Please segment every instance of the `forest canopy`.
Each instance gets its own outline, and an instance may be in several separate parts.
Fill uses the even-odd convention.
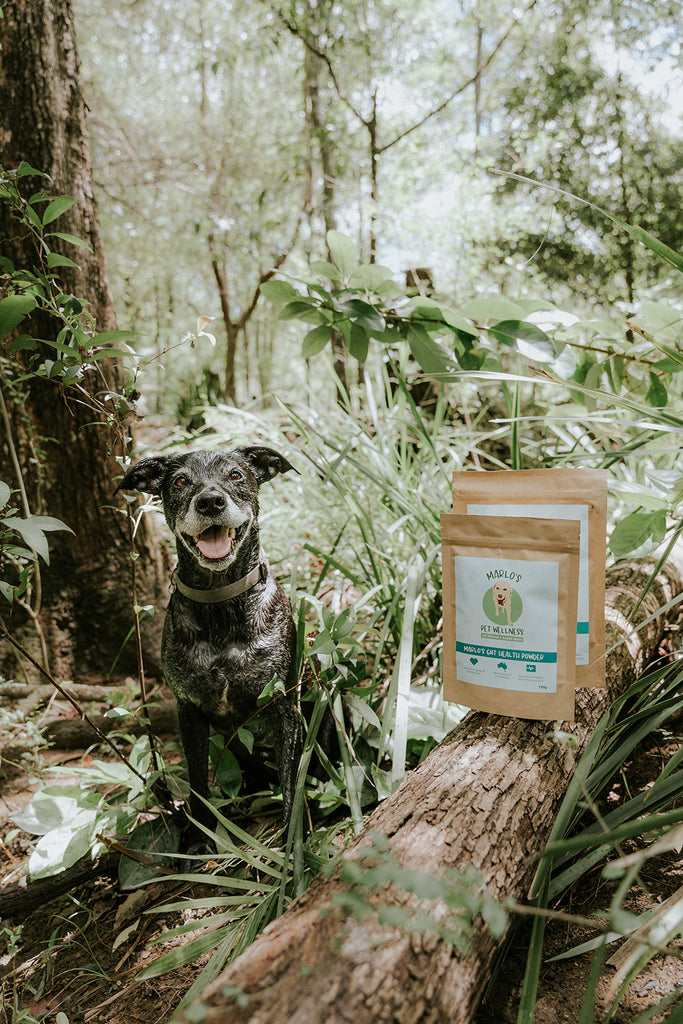
[[[326,231],[339,228],[357,242],[363,261],[385,264],[400,275],[412,268],[429,268],[437,294],[455,308],[478,296],[543,299],[581,316],[631,312],[635,299],[666,297],[670,284],[666,269],[601,214],[558,193],[520,181],[516,174],[580,196],[680,249],[683,228],[680,198],[683,164],[676,96],[682,85],[678,60],[680,3],[589,3],[566,0],[534,0],[512,7],[495,0],[479,3],[421,0],[409,6],[387,0],[231,3],[182,5],[142,0],[129,4],[75,3],[75,18],[90,116],[94,173],[118,320],[144,335],[143,348],[152,353],[168,347],[202,312],[216,316],[217,351],[200,350],[164,364],[171,373],[145,379],[145,404],[177,409],[217,391],[241,402],[299,385],[299,336],[258,297],[259,285],[275,266],[294,274],[312,260],[327,260]]]

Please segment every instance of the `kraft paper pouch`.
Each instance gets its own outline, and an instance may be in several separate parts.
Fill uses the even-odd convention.
[[[518,517],[454,514],[441,516],[444,627],[444,699],[492,713],[541,720],[573,720],[574,714],[576,617],[578,590],[579,523],[575,521]]]
[[[453,479],[453,503],[455,512],[482,515],[502,515],[580,520],[581,528],[576,650],[576,682],[578,686],[605,687],[605,583],[607,492],[607,473],[601,470],[557,468],[519,471],[455,472]]]

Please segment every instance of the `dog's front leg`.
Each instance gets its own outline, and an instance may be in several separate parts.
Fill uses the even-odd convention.
[[[179,730],[187,763],[189,782],[191,790],[190,801],[190,814],[196,821],[210,828],[214,825],[214,819],[209,808],[203,803],[200,797],[209,798],[208,774],[209,730],[209,720],[197,706],[190,702],[178,701]],[[190,844],[197,848],[211,844],[208,838],[199,828],[192,826],[190,830]]]

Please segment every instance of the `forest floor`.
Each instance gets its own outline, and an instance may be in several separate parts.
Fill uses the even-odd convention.
[[[187,940],[187,936],[164,938],[168,931],[186,920],[179,911],[154,914],[154,908],[184,896],[216,895],[215,888],[162,881],[130,895],[120,891],[115,877],[102,876],[81,884],[30,914],[17,929],[17,921],[0,921],[0,1023],[5,1024],[31,1024],[38,1019],[52,1022],[60,1010],[71,1024],[107,1024],[124,1020],[132,1024],[165,1024],[208,960],[209,953],[194,963],[149,981],[138,981],[138,973],[162,953]],[[590,953],[549,963],[548,959],[591,938],[596,932],[558,919],[548,924],[535,1024],[557,1024],[577,1021],[591,959]],[[2,841],[13,829],[11,815],[22,809],[45,783],[38,772],[13,767],[15,751],[4,749],[0,779],[0,918],[3,890],[18,877],[32,840],[22,832],[5,845]],[[515,1024],[530,931],[526,923],[513,934],[506,957],[473,1024]],[[656,958],[631,986],[613,1020],[615,1024],[627,1024],[683,982],[683,961],[672,956]],[[674,852],[650,859],[629,895],[626,909],[639,913],[665,901],[683,884],[683,857]],[[652,784],[677,741],[651,739],[638,749],[607,797],[608,807]],[[599,917],[609,904],[611,890],[596,871],[577,882],[555,909],[585,918]],[[69,766],[108,756],[101,752],[52,749],[39,753],[40,762],[68,778]],[[615,969],[606,966],[601,977],[595,1023],[604,1021]],[[59,713],[70,715],[66,704]]]

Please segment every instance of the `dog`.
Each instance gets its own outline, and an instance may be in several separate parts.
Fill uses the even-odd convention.
[[[289,822],[303,738],[297,696],[296,634],[288,597],[274,579],[260,545],[258,495],[260,484],[295,468],[277,451],[263,446],[247,446],[230,451],[196,452],[147,458],[130,467],[116,489],[160,495],[166,520],[177,541],[177,563],[162,639],[162,664],[168,684],[177,698],[179,729],[188,769],[191,792],[190,813],[201,828],[191,828],[190,850],[210,849],[202,825],[209,830],[215,818],[200,798],[208,799],[208,753],[211,726],[230,739],[242,725],[250,725],[257,709],[257,699],[267,685],[277,679],[276,696],[258,712],[275,750],[283,803],[283,823]]]
[[[511,611],[512,603],[512,586],[508,583],[499,581],[493,584],[492,591],[494,600],[496,619],[501,613],[506,617],[508,625],[512,625]]]

